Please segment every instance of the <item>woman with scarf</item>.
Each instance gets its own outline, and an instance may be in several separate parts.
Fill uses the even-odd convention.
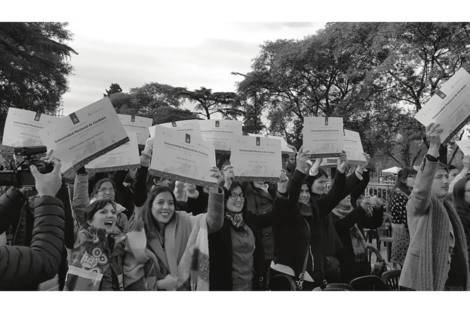
[[[262,229],[271,226],[271,213],[256,215],[247,210],[246,191],[241,183],[232,181],[234,175],[233,169],[229,164],[230,168],[224,167],[224,204],[224,222],[222,228],[209,236],[210,276],[210,291],[241,291],[264,290],[266,273],[264,263],[264,253]],[[287,178],[283,172],[280,184],[287,184]]]
[[[398,173],[395,185],[390,195],[387,210],[392,214],[392,242],[391,261],[393,264],[403,266],[404,261],[408,248],[410,242],[410,238],[407,221],[407,214],[406,205],[414,185],[417,172],[412,168],[403,168]]]
[[[370,265],[366,257],[366,243],[361,230],[363,227],[370,228],[376,228],[381,226],[383,222],[383,208],[380,201],[376,198],[365,198],[358,206],[356,200],[364,191],[369,181],[369,172],[365,171],[363,174],[363,180],[351,193],[351,195],[344,198],[332,212],[333,216],[334,226],[342,242],[343,248],[333,255],[340,261],[341,275],[342,282],[349,284],[351,280],[361,276],[369,275],[371,271]]]
[[[84,211],[84,223],[79,226],[77,221],[75,224],[75,243],[70,255],[69,264],[64,291],[123,291],[123,261],[125,242],[125,236],[116,226],[118,218],[116,203],[110,199],[106,198],[95,201],[87,206],[85,210],[78,208],[79,210]]]
[[[345,173],[347,164],[346,154],[342,153],[338,160],[336,176],[329,190],[325,196],[317,199],[311,198],[311,192],[320,189],[326,189],[326,182],[318,180],[324,176],[317,175],[312,184],[305,179],[308,172],[307,164],[309,151],[305,151],[301,148],[297,156],[296,169],[290,180],[287,188],[288,196],[282,194],[273,210],[273,232],[276,246],[274,258],[269,273],[270,278],[282,273],[291,276],[296,282],[298,290],[311,290],[322,284],[324,268],[324,255],[323,248],[325,237],[322,219],[334,209],[341,199],[345,197],[359,181],[357,178],[348,178],[353,186],[348,185]],[[316,158],[314,166],[318,167],[322,160]]]
[[[178,211],[178,203],[172,190],[168,187],[156,187],[151,191],[145,204],[141,210],[136,211],[134,222],[127,236],[126,256],[124,262],[124,283],[126,290],[209,290],[209,276],[207,264],[209,260],[208,235],[217,231],[222,227],[223,219],[223,194],[215,187],[211,187],[209,195],[208,212],[194,216],[184,211]],[[187,206],[191,206],[191,193],[198,191],[189,189]],[[220,175],[216,167],[211,174],[215,177]]]

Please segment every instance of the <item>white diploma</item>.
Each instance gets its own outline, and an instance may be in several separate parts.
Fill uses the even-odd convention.
[[[200,120],[199,123],[201,135],[202,139],[213,144],[217,152],[222,153],[227,153],[231,151],[231,141],[233,135],[242,135],[242,122],[238,121],[226,120]]]
[[[124,144],[113,150],[108,152],[85,165],[88,172],[104,172],[122,170],[140,167],[140,161],[137,137],[137,134],[133,132],[127,132],[130,141]]]
[[[465,155],[463,156],[470,155],[470,139],[465,139],[467,140],[464,140],[456,142],[456,143],[463,153]]]
[[[252,136],[245,136],[235,135],[232,139],[232,146],[230,162],[234,168],[235,180],[246,181],[262,180],[265,181],[278,182],[282,167],[281,146],[281,141],[278,139],[273,139],[267,138],[261,135],[256,137]]]
[[[279,136],[268,135],[264,135],[264,137],[273,139],[277,139],[281,140],[281,150],[282,154],[287,154],[290,156],[294,156],[295,154],[294,150],[292,149],[284,138]],[[255,137],[260,136],[262,135],[256,134],[246,133],[250,136]]]
[[[304,117],[303,134],[303,151],[310,150],[311,154],[316,157],[333,157],[338,156],[342,153],[343,147],[343,119],[334,117]]]
[[[470,76],[462,67],[443,85],[441,89],[437,91],[420,111],[415,115],[415,119],[425,126],[429,125],[431,122],[435,123],[439,123],[444,132],[441,135],[442,144],[447,144],[452,138],[470,119]]]
[[[199,120],[183,120],[185,121],[180,121],[167,123],[159,124],[159,126],[168,127],[166,128],[171,128],[175,130],[187,133],[193,135],[201,137],[200,129],[199,124]],[[150,127],[149,128],[150,136],[153,137],[155,132],[155,125]]]
[[[9,108],[8,114],[6,119],[3,136],[2,144],[6,146],[18,147],[35,146],[44,145],[37,132],[47,127],[45,126],[51,124],[58,118],[31,111],[13,108]]]
[[[40,137],[49,150],[53,149],[52,155],[60,159],[62,164],[62,170],[65,176],[102,155],[128,142],[129,138],[116,113],[109,99],[106,97],[81,109],[63,118],[59,118],[39,132]]]
[[[353,164],[361,164],[363,165],[367,163],[367,161],[365,157],[361,140],[359,132],[350,131],[345,129],[344,132],[344,150],[348,159],[348,163]]]
[[[152,125],[153,120],[150,118],[141,117],[133,115],[129,115],[117,114],[126,132],[132,132],[136,133],[137,137],[137,143],[141,145],[145,145],[146,141],[150,135],[148,128]]]
[[[199,136],[175,130],[171,128],[155,125],[155,131],[152,160],[149,170],[149,174],[176,180],[192,183],[201,186],[217,186],[217,179],[211,176],[211,169],[216,165],[215,150],[213,145],[202,140]]]

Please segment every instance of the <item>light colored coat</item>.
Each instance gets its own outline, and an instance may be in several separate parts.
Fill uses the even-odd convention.
[[[407,205],[407,217],[410,236],[410,243],[400,277],[399,285],[419,291],[443,291],[447,280],[450,267],[450,251],[449,247],[451,218],[454,223],[454,236],[458,237],[461,245],[462,251],[466,251],[466,240],[463,227],[454,208],[445,200],[439,200],[433,195],[431,190],[434,177],[438,167],[438,162],[431,162],[425,158],[416,177],[415,184]],[[466,264],[467,290],[470,290],[470,279],[468,271],[468,256],[464,253]]]

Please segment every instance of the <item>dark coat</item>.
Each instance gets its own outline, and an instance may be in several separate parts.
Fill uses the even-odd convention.
[[[247,210],[252,213],[256,215],[263,215],[271,213],[272,211],[273,200],[276,194],[276,190],[271,184],[268,189],[268,193],[258,188],[255,188],[253,182],[243,184],[246,192]],[[274,239],[271,227],[267,227],[262,229],[261,233],[263,246],[264,247],[265,257],[266,260],[272,260],[274,255]]]
[[[463,226],[463,228],[465,232],[467,247],[467,252],[469,256],[469,260],[470,258],[470,209],[468,208],[463,208],[457,207],[456,209],[457,213],[459,216]]]
[[[322,218],[326,217],[336,206],[342,199],[348,195],[351,191],[360,181],[354,174],[347,177],[338,171],[328,193],[322,197],[312,201],[312,205],[313,217],[304,217],[300,212],[300,208],[302,204],[298,203],[301,188],[305,174],[296,170],[290,179],[288,187],[289,200],[284,197],[279,197],[279,201],[273,205],[273,231],[276,249],[274,258],[275,262],[281,264],[291,267],[297,277],[302,271],[306,255],[310,250],[311,252],[308,257],[307,268],[310,272],[312,269],[312,259],[314,260],[315,270],[320,270],[324,273],[324,259],[323,244],[325,239]]]
[[[209,250],[210,262],[209,278],[211,291],[232,291],[232,252],[231,229],[232,225],[231,221],[225,218],[224,223],[221,229],[215,233],[209,235]],[[253,280],[253,290],[258,290],[263,289],[265,277],[263,262],[264,262],[264,251],[262,241],[261,229],[271,224],[271,214],[257,216],[247,211],[244,218],[246,224],[253,232],[255,239],[254,262],[254,266],[255,276]]]
[[[32,233],[31,245],[29,247],[7,246],[0,247],[0,290],[30,290],[35,286],[47,280],[51,279],[58,273],[61,260],[62,251],[64,247],[65,216],[62,202],[56,198],[52,197],[40,197],[35,200],[34,205],[34,227]],[[6,230],[10,223],[17,218],[25,199],[19,191],[10,188],[5,194],[0,197],[0,233]]]

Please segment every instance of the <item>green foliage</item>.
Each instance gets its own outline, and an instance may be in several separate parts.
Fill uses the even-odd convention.
[[[68,23],[25,23],[15,22],[13,23],[0,23],[0,136],[3,132],[4,124],[8,108],[12,107],[30,110],[48,114],[53,114],[60,103],[61,96],[68,90],[67,76],[71,74],[73,67],[67,62],[72,54],[78,54],[64,42],[72,40],[72,33],[66,30]]]

